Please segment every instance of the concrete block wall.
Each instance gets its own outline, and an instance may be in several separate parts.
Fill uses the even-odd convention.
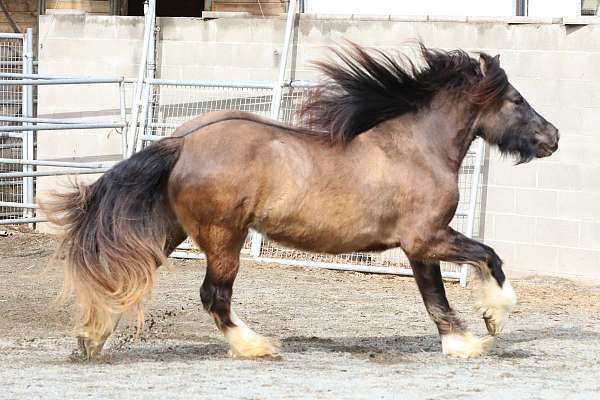
[[[514,86],[521,91],[534,107],[561,130],[560,149],[553,157],[514,167],[511,160],[502,159],[494,149],[489,150],[486,159],[486,175],[483,202],[485,213],[481,227],[484,241],[493,246],[506,262],[506,269],[514,273],[542,273],[560,276],[600,280],[600,73],[600,19],[512,18],[431,17],[324,15],[304,15],[299,20],[290,76],[297,79],[319,79],[309,61],[327,56],[326,46],[337,45],[346,39],[385,50],[410,49],[406,42],[419,38],[430,47],[455,48],[501,54],[501,62]],[[226,18],[210,20],[182,18],[160,18],[160,40],[158,44],[158,76],[167,79],[273,80],[277,73],[285,22],[283,18]],[[134,76],[139,55],[142,21],[136,17],[43,16],[41,26],[40,71],[64,75],[97,74]],[[45,94],[52,104],[40,98],[40,113],[52,114],[57,109],[76,111],[85,92],[73,93],[66,99],[57,88],[50,87]],[[86,108],[93,107],[88,98]]]

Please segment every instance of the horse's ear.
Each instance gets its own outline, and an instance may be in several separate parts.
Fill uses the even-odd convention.
[[[480,69],[483,76],[486,76],[488,71],[489,70],[491,66],[496,65],[494,66],[499,66],[500,62],[500,56],[498,53],[496,56],[492,57],[487,54],[481,52],[479,61],[480,63]]]

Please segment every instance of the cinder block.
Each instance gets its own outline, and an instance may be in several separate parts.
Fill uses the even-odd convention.
[[[588,176],[590,171],[594,170],[594,166],[598,159],[600,152],[600,140],[598,140],[600,133],[592,135],[577,135],[561,131],[561,135],[558,150],[551,156],[549,160],[561,164],[571,165],[575,164],[579,164],[583,166],[583,171],[584,181],[583,186],[586,187],[586,176]]]
[[[119,39],[130,39],[143,38],[144,28],[144,17],[140,16],[119,16],[116,20],[115,24],[116,28],[116,37]]]
[[[78,39],[82,37],[85,25],[85,21],[86,19],[85,14],[75,15],[66,15],[48,14],[48,15],[39,15],[39,22],[40,32],[42,33],[50,34],[50,37],[42,38],[43,41],[50,38],[55,38]]]
[[[590,107],[586,107],[581,110],[582,118],[581,133],[595,136],[597,141],[600,137],[600,107],[596,107],[592,108]],[[600,77],[600,71],[598,76]]]
[[[495,214],[494,223],[494,239],[498,240],[519,242],[524,243],[530,243],[534,242],[535,222],[536,221],[534,217],[504,214]]]
[[[115,16],[108,16],[92,15],[86,14],[83,31],[83,36],[79,38],[96,40],[101,39],[109,40],[117,38],[117,21]]]
[[[482,233],[481,237],[486,240],[493,240],[495,236],[494,220],[496,214],[489,212],[485,212],[482,217],[484,218],[482,226],[480,226]]]
[[[575,191],[560,191],[558,194],[558,212],[561,217],[566,218],[570,218],[580,220],[595,221],[600,219],[600,192],[592,193],[587,190],[583,192]]]
[[[600,269],[600,251],[596,250],[591,250],[572,248],[559,248],[559,261],[558,272],[561,274],[578,277],[598,277],[598,272]]]
[[[539,23],[531,21],[525,24],[509,24],[513,39],[511,48],[514,49],[539,51],[542,50],[555,50],[560,43],[564,34],[560,25],[548,23],[550,21],[542,21]]]
[[[594,222],[581,222],[580,243],[580,247],[591,249],[600,249],[600,216],[598,216],[599,219]]]
[[[586,80],[591,80],[597,77],[600,72],[600,67],[596,64],[600,61],[597,54],[589,52],[575,51],[577,52],[570,51],[560,53],[561,79]]]
[[[513,188],[498,186],[488,186],[486,189],[486,194],[485,211],[493,213],[515,213],[516,209],[515,204],[515,189]]]
[[[561,104],[570,108],[568,116],[572,119],[574,117],[573,112],[577,112],[571,108],[581,109],[590,106],[592,99],[592,88],[588,82],[582,80],[568,79],[561,79],[558,83],[559,99]]]
[[[274,45],[266,43],[249,43],[234,49],[232,45],[232,50],[233,65],[244,66],[250,68],[278,68],[282,51],[281,45]]]
[[[493,248],[498,255],[502,260],[504,269],[509,268],[513,268],[518,265],[516,257],[516,246],[514,242],[491,240],[485,240],[485,244]]]
[[[506,158],[502,158],[497,150],[492,150],[490,153],[489,160],[488,181],[490,185],[501,186],[531,188],[536,187],[537,173],[535,164],[530,163],[514,166],[512,160]]]
[[[160,40],[187,41],[200,41],[207,42],[216,40],[215,29],[216,24],[210,21],[207,21],[200,18],[179,18],[161,17],[157,19],[157,24],[160,29],[159,34]]]
[[[257,23],[265,23],[258,19],[252,19],[246,18],[234,19],[227,18],[223,19],[217,19],[209,22],[212,26],[214,36],[216,41],[222,43],[247,43],[252,34],[252,24]],[[275,19],[268,19],[266,23],[281,27],[276,30],[283,32],[285,25],[285,20]]]
[[[572,190],[583,190],[583,178],[582,167],[578,165],[570,165],[554,163],[545,163],[537,162],[537,187],[541,189]]]
[[[566,50],[585,51],[585,52],[598,51],[600,50],[600,43],[597,39],[600,34],[600,25],[596,24],[590,24],[592,25],[580,26],[566,26],[564,29],[565,34],[562,35],[560,42],[560,47]]]
[[[558,211],[557,191],[550,190],[528,189],[516,189],[516,210],[517,214],[534,216],[551,217],[559,216]]]
[[[561,246],[577,246],[579,243],[579,221],[558,219],[542,218],[537,218],[535,225],[535,241],[539,244]]]
[[[267,23],[252,24],[250,28],[250,37],[246,39],[253,43],[269,43],[276,44],[280,46],[282,45],[285,25],[271,21]],[[314,26],[314,20],[307,24],[305,19],[301,16],[298,23],[298,28],[299,36],[303,36],[303,31],[307,26],[310,31]],[[299,40],[298,43],[305,43],[304,40]]]
[[[590,166],[584,169],[583,174],[583,185],[586,191],[590,193],[596,194],[600,193],[600,166]],[[597,150],[596,154],[600,154],[600,146],[597,146],[596,150]],[[600,214],[597,216],[600,221]]]
[[[212,43],[198,44],[200,48],[195,48],[194,44],[189,42],[184,42],[165,40],[160,43],[160,50],[159,54],[160,58],[160,64],[167,66],[181,66],[198,64],[205,65],[211,61],[204,61],[207,59],[211,60],[225,56],[223,51],[219,52],[215,51],[218,44]],[[232,60],[230,57],[227,61],[227,65],[231,65]]]
[[[581,231],[579,243],[579,247],[590,249],[600,249],[600,215],[597,220],[592,222],[581,222]]]
[[[553,246],[546,246],[534,244],[529,244],[515,243],[515,264],[512,269],[529,273],[542,274],[555,274],[558,268],[558,249]]]

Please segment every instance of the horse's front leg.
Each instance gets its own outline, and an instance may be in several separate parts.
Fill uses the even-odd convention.
[[[452,262],[460,264],[466,263],[475,266],[481,281],[479,289],[479,299],[476,306],[481,312],[487,328],[491,336],[499,333],[505,324],[509,314],[516,303],[516,296],[510,283],[506,278],[502,269],[502,261],[492,248],[467,237],[448,227],[437,232],[426,240],[421,241],[418,250],[418,259],[433,260]]]
[[[478,356],[484,353],[491,347],[492,341],[489,337],[480,339],[471,334],[468,330],[458,314],[450,307],[446,296],[441,274],[440,266],[439,262],[423,262],[411,259],[410,262],[417,285],[421,294],[427,311],[437,326],[442,342],[442,349],[444,354],[465,358]]]

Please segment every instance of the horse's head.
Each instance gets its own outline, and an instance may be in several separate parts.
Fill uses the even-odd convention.
[[[505,75],[499,64],[499,56],[493,57],[483,54],[480,57],[480,64],[483,86],[479,96],[487,94],[496,97],[487,107],[483,107],[475,126],[479,135],[489,142],[496,145],[502,153],[514,156],[519,164],[527,162],[534,158],[548,157],[558,149],[559,133],[557,128],[540,115],[506,79]],[[503,85],[499,80],[505,80]],[[500,86],[503,90],[497,90]]]

